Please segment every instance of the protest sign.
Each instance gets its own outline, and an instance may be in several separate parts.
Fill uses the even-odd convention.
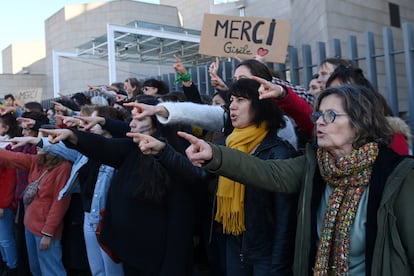
[[[199,49],[200,54],[223,57],[238,57],[242,59],[249,59],[258,56],[262,57],[266,61],[273,62],[284,63],[286,58],[290,29],[290,21],[270,18],[240,17],[210,14],[205,14],[204,17]]]
[[[14,94],[16,99],[18,99],[20,105],[32,101],[41,102],[42,98],[43,89],[41,88],[34,88],[30,89],[27,89],[18,91],[15,93]]]

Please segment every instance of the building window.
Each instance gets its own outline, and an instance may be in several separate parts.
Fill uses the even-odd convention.
[[[393,27],[401,28],[400,14],[399,9],[399,5],[393,3],[389,3],[390,22],[390,25]]]
[[[238,0],[214,0],[214,5],[223,4],[235,2]]]

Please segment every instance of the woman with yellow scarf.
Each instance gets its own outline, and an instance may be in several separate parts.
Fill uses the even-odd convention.
[[[215,220],[222,224],[223,233],[227,234],[226,249],[226,265],[227,275],[257,276],[280,275],[292,275],[291,266],[293,262],[293,255],[297,200],[295,195],[289,195],[270,192],[258,188],[248,187],[224,177],[219,177],[217,193],[217,207]],[[231,103],[230,108],[230,117],[234,130],[226,139],[226,146],[254,155],[262,159],[283,159],[295,156],[296,153],[292,146],[277,136],[277,130],[285,125],[282,111],[269,99],[259,100],[259,83],[250,79],[240,79],[232,85],[229,91]]]

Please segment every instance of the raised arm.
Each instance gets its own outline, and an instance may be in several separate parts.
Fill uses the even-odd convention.
[[[121,165],[127,156],[134,150],[133,146],[134,146],[133,142],[128,138],[113,138],[109,139],[97,134],[74,130],[64,129],[60,129],[48,130],[40,129],[41,132],[48,135],[48,139],[53,143],[56,143],[60,141],[64,141],[65,145],[78,151],[84,155],[99,162],[117,168]]]
[[[79,157],[80,153],[75,150],[67,148],[62,142],[60,142],[53,144],[49,142],[48,138],[42,137],[37,137],[26,136],[22,137],[16,137],[6,140],[12,144],[11,148],[13,149],[29,144],[36,145],[44,150],[69,161],[73,162]]]

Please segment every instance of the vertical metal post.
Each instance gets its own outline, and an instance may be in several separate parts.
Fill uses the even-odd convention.
[[[54,50],[53,49],[52,61],[53,79],[53,97],[57,97],[59,95],[60,89],[60,78],[59,61],[59,57],[58,53]]]
[[[368,78],[376,89],[378,88],[377,77],[376,63],[375,56],[375,47],[374,34],[371,32],[367,32],[366,34],[365,32],[366,48],[366,56],[367,74]]]
[[[407,79],[407,89],[409,104],[409,122],[411,133],[414,133],[414,53],[413,32],[412,25],[408,23],[403,23],[402,26],[403,31],[404,51]],[[414,148],[414,145],[411,145],[411,148]]]
[[[355,66],[358,66],[358,55],[357,40],[356,36],[351,35],[351,36],[348,37],[348,44],[349,46],[348,51],[349,49],[348,55],[349,57],[353,62]]]
[[[116,66],[116,61],[115,54],[116,56],[115,45],[115,31],[111,24],[107,24],[107,42],[108,58],[109,84],[113,83],[117,81]]]
[[[326,58],[326,44],[323,42],[317,42],[317,57],[318,67]]]
[[[396,76],[395,61],[393,51],[394,51],[392,31],[390,27],[384,27],[383,32],[384,56],[387,85],[387,99],[390,106],[394,114],[394,115],[398,116],[399,112],[398,104]]]
[[[281,63],[278,63],[274,64],[274,70],[276,70],[280,75],[281,79],[287,80],[286,79],[286,67],[284,63],[283,64]]]
[[[52,55],[52,67],[53,73],[52,71],[53,77],[53,86],[54,98],[61,97],[59,96],[60,90],[60,77],[59,58],[62,57],[70,57],[74,58],[78,56],[76,53],[61,52],[53,50]]]
[[[339,39],[333,39],[332,42],[331,47],[332,52],[331,56],[339,58],[343,57],[342,56],[341,47],[341,43]]]
[[[299,70],[298,53],[297,48],[293,47],[288,47],[288,51],[290,64],[290,73],[291,83],[297,85],[299,85],[300,82],[299,77]]]
[[[304,87],[308,88],[309,83],[312,78],[313,73],[312,72],[312,64],[311,49],[310,45],[306,44],[304,45],[302,45],[303,64],[304,82]]]

